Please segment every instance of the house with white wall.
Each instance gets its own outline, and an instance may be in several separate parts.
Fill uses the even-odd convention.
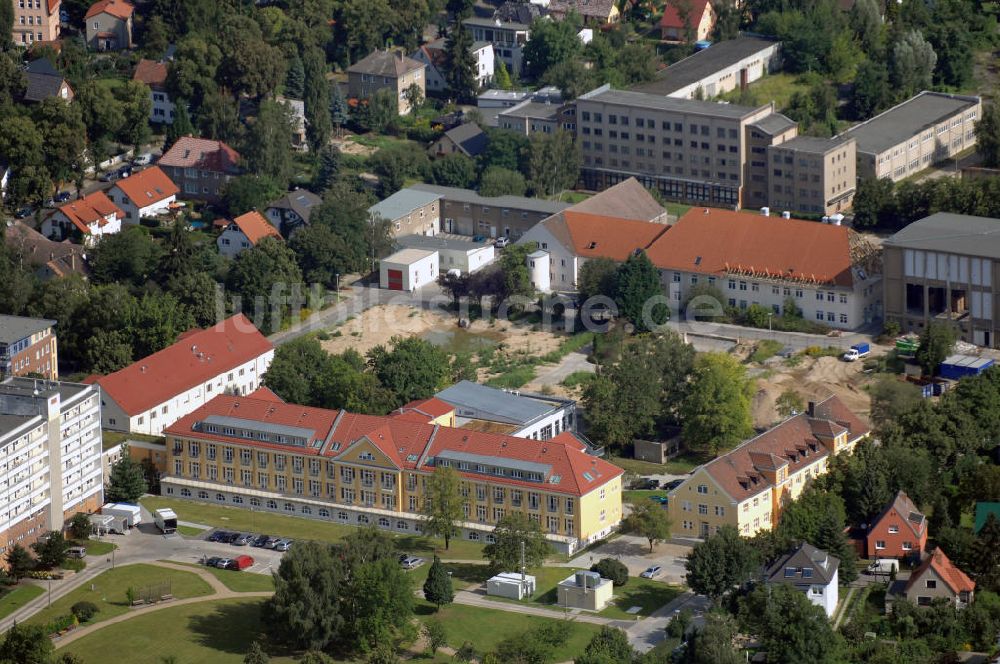
[[[769,585],[783,584],[791,586],[804,593],[809,601],[823,609],[828,618],[832,618],[838,602],[838,585],[839,559],[803,541],[799,546],[776,561],[765,573],[765,583]]]
[[[58,241],[69,239],[75,230],[81,234],[85,246],[92,247],[103,236],[120,232],[125,214],[103,191],[96,191],[80,199],[60,205],[51,215],[42,222],[41,231],[48,238]]]
[[[248,395],[261,386],[262,379],[274,356],[274,347],[244,314],[238,314],[209,328],[189,331],[181,335],[175,343],[116,372],[105,376],[91,376],[85,382],[99,384],[101,391],[103,429],[160,436],[164,428],[221,394]]]
[[[172,180],[157,166],[153,166],[116,182],[107,192],[108,197],[125,213],[124,223],[129,224],[138,224],[141,218],[161,215],[168,212],[172,203],[176,201],[179,190]]]
[[[446,65],[447,61],[446,42],[445,38],[439,38],[420,47],[410,55],[411,58],[426,65],[426,93],[445,93],[449,88],[446,76]],[[470,48],[477,85],[482,88],[488,86],[494,75],[494,53],[492,44],[486,41],[475,41]]]
[[[244,251],[253,248],[266,237],[272,237],[284,241],[277,229],[268,222],[259,212],[250,211],[233,219],[224,229],[217,239],[217,246],[220,254],[229,258],[234,258]]]

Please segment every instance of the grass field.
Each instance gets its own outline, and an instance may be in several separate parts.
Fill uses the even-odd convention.
[[[220,569],[203,565],[173,561],[164,561],[174,564],[202,570],[216,577],[229,589],[236,592],[273,591],[274,587],[273,578],[268,574],[262,574]]]
[[[97,540],[90,539],[86,540],[75,540],[75,544],[78,546],[84,546],[89,556],[100,556],[110,554],[112,550],[116,549],[117,545],[111,542],[104,540]]]
[[[97,576],[89,583],[75,589],[68,594],[53,602],[52,606],[38,613],[26,622],[44,625],[70,612],[71,605],[84,600],[94,603],[100,609],[91,622],[97,622],[128,612],[126,594],[127,588],[131,586],[141,593],[142,588],[152,585],[166,582],[170,582],[170,592],[176,599],[208,595],[212,593],[211,587],[202,579],[192,573],[177,571],[151,565],[137,564],[115,568]]]
[[[245,532],[265,533],[270,535],[317,541],[338,542],[355,529],[355,527],[316,520],[265,512],[253,512],[242,508],[228,507],[161,497],[146,497],[141,502],[150,511],[165,507],[173,509],[181,520]],[[477,559],[482,557],[482,545],[464,540],[452,540],[450,550],[445,553],[443,540],[413,535],[395,535],[400,550],[429,558],[436,552],[444,558]]]
[[[667,491],[657,490],[626,490],[621,493],[624,502],[636,502],[656,496],[667,497]]]
[[[668,203],[670,202],[664,204],[665,209],[667,210],[668,214],[675,216],[679,218],[685,214],[689,210],[691,206],[686,205],[678,203]]]
[[[178,533],[184,536],[196,537],[205,532],[205,530],[201,528],[197,528],[183,525],[179,525],[177,528]]]
[[[749,85],[749,92],[756,103],[765,104],[773,100],[778,111],[782,110],[788,106],[792,96],[797,92],[808,92],[809,86],[802,82],[798,75],[781,72],[767,75]],[[720,96],[721,99],[734,102],[740,99],[740,92],[737,90]]]
[[[574,191],[562,191],[556,198],[557,200],[571,204],[576,204],[588,199],[592,196],[592,194]]]
[[[670,460],[665,464],[661,464],[617,456],[609,456],[608,461],[630,472],[640,475],[663,474],[683,474],[690,473],[694,468],[708,460],[694,455],[683,454]]]
[[[0,618],[3,618],[19,609],[32,600],[45,592],[43,588],[39,586],[27,584],[23,584],[0,596]]]

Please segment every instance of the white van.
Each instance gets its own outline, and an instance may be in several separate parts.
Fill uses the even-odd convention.
[[[898,573],[899,569],[899,561],[896,559],[879,559],[877,558],[868,565],[867,571],[869,574],[878,575],[878,574],[889,575],[893,573]]]
[[[81,559],[87,556],[87,552],[85,547],[75,546],[67,549],[67,557],[72,558],[76,558]]]

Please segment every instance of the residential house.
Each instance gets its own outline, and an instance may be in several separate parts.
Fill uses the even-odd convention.
[[[270,223],[279,230],[284,237],[289,237],[294,230],[309,223],[310,215],[313,208],[322,203],[322,197],[308,190],[297,188],[271,203],[265,208],[265,215]]]
[[[350,97],[361,100],[371,98],[377,90],[388,89],[392,91],[397,101],[397,112],[401,115],[407,115],[411,109],[406,93],[411,86],[415,86],[420,90],[421,96],[426,96],[426,87],[425,64],[407,56],[401,51],[377,50],[348,67],[348,93]]]
[[[29,374],[38,374],[49,380],[56,380],[58,376],[58,344],[54,329],[57,321],[44,319],[4,315],[0,315],[0,379],[5,379],[11,376],[25,376]]]
[[[213,203],[221,201],[227,183],[241,172],[238,165],[240,158],[239,153],[222,141],[189,137],[179,138],[158,161],[157,165],[176,183],[181,198],[203,200]]]
[[[4,459],[0,479],[9,489],[4,496],[4,509],[0,515],[0,557],[4,558],[14,544],[27,547],[53,531],[60,532],[75,513],[95,513],[103,504],[101,415],[99,390],[91,386],[67,382],[41,381],[29,378],[11,377],[0,383],[0,447]]]
[[[40,102],[48,98],[57,97],[71,102],[74,97],[74,91],[62,75],[47,58],[42,57],[30,62],[25,69],[26,88],[22,100],[29,102]]]
[[[447,131],[431,145],[427,152],[433,157],[440,157],[450,154],[461,154],[473,159],[483,153],[488,142],[488,135],[474,122],[467,122]]]
[[[82,236],[83,244],[91,248],[103,236],[120,232],[125,215],[124,211],[114,204],[103,191],[96,191],[82,198],[61,205],[42,222],[41,233],[56,241],[66,240],[77,232]]]
[[[660,21],[661,36],[664,41],[681,42],[695,42],[708,40],[714,28],[717,17],[711,2],[707,0],[667,0],[663,15]]]
[[[441,194],[407,188],[399,191],[369,208],[368,212],[372,220],[380,218],[391,222],[393,235],[397,237],[414,234],[435,235],[440,231]]]
[[[781,42],[759,37],[742,36],[737,38],[718,42],[658,71],[654,79],[631,87],[633,91],[642,92],[683,99],[712,99],[721,94],[745,87],[769,73],[781,70]]]
[[[942,549],[938,546],[911,574],[905,586],[905,597],[916,606],[927,606],[937,599],[945,599],[956,608],[960,609],[968,606],[972,603],[976,584],[960,569],[952,563]]]
[[[410,55],[413,60],[423,63],[426,67],[426,80],[425,87],[427,93],[446,93],[449,89],[446,65],[447,60],[446,41],[443,37],[423,45]],[[495,60],[492,44],[483,40],[472,44],[470,50],[477,85],[482,88],[488,86],[494,75],[494,64]]]
[[[162,480],[163,494],[175,498],[216,501],[238,507],[356,525],[371,525],[388,532],[413,534],[422,526],[426,479],[438,468],[454,468],[460,479],[460,493],[468,498],[458,525],[461,539],[491,542],[496,522],[512,512],[522,512],[537,521],[555,549],[569,554],[611,533],[622,519],[620,468],[580,450],[575,443],[558,439],[538,441],[412,421],[407,417],[373,416],[229,395],[219,396],[165,429],[170,457],[167,474]]]
[[[99,0],[87,10],[85,17],[85,29],[86,41],[89,48],[99,51],[118,51],[132,48],[133,20],[134,9],[133,5],[125,0]]]
[[[521,438],[545,441],[576,429],[576,402],[570,399],[518,391],[514,392],[463,380],[437,393],[434,398],[452,408],[454,421],[451,426],[469,430],[502,433]]]
[[[262,379],[274,356],[274,347],[244,314],[238,314],[207,329],[193,329],[180,335],[175,343],[110,375],[89,377],[86,382],[100,385],[103,412],[101,425],[106,429],[159,436],[168,425],[208,403],[213,397],[223,394],[248,395],[260,387]]]
[[[176,108],[170,97],[167,87],[168,67],[167,62],[142,59],[138,62],[133,76],[133,80],[145,83],[151,90],[152,105],[149,118],[151,122],[165,124],[172,124],[175,117]]]
[[[555,20],[563,20],[571,11],[581,17],[584,25],[596,27],[604,27],[616,24],[620,19],[620,12],[614,0],[551,0],[548,6],[549,15]]]
[[[38,278],[44,281],[76,274],[86,279],[89,273],[84,246],[67,241],[57,242],[49,239],[19,220],[8,221],[4,239],[8,248],[16,252],[24,262],[33,267]]]
[[[233,219],[217,238],[217,245],[220,254],[229,258],[234,258],[244,251],[254,247],[263,239],[267,237],[282,239],[281,233],[259,213],[255,211],[250,211]]]
[[[772,530],[780,520],[784,507],[800,495],[814,479],[827,472],[830,459],[837,454],[850,453],[870,434],[870,427],[848,409],[838,397],[832,395],[821,402],[810,402],[805,412],[794,415],[710,462],[696,468],[684,482],[669,492],[669,511],[674,536],[706,538],[725,525],[734,526],[744,537],[751,537],[759,532]]]
[[[305,111],[304,106],[304,101],[300,100],[287,98],[279,95],[275,98],[277,102],[285,105],[288,109],[291,115],[292,121],[292,146],[295,150],[302,151],[308,151],[309,148],[307,140]]]
[[[924,91],[862,123],[853,126],[840,135],[856,139],[858,160],[857,173],[860,178],[888,178],[897,182],[975,146],[976,142],[975,125],[981,115],[982,103],[979,97]]]
[[[866,557],[871,558],[909,558],[918,559],[926,549],[927,535],[927,519],[917,508],[912,501],[903,491],[899,491],[892,502],[874,519],[868,530],[866,540]]]
[[[1000,311],[996,311],[996,296],[1000,291],[1000,219],[939,212],[910,224],[883,242],[885,319],[898,322],[904,332],[921,333],[931,322],[948,322],[953,326],[960,341],[993,348],[1000,346]]]
[[[531,2],[525,2],[521,0],[505,0],[493,11],[493,19],[503,22],[514,22],[529,25],[535,20],[547,16],[547,7],[550,0],[535,0]]]
[[[804,541],[790,552],[782,556],[766,571],[764,580],[767,585],[789,585],[804,593],[809,601],[823,609],[828,618],[832,618],[838,603],[838,575],[840,560]]]
[[[574,104],[551,103],[547,101],[535,101],[531,99],[527,99],[512,107],[497,112],[497,126],[502,129],[514,131],[526,136],[536,133],[552,134],[561,128],[566,128],[572,131],[576,126],[564,127],[566,120],[565,115],[575,111]]]
[[[524,57],[523,50],[530,37],[530,21],[526,22],[507,20],[499,17],[494,18],[476,17],[467,18],[462,21],[462,25],[471,32],[474,42],[487,42],[493,45],[495,59],[502,61],[509,72],[513,75],[521,76],[524,72]],[[527,8],[534,5],[523,4],[519,6]]]
[[[49,42],[57,40],[60,35],[60,20],[61,0],[10,0],[13,4],[12,32],[11,39],[13,43],[21,47],[26,48],[37,42]]]
[[[492,238],[502,236],[516,240],[539,222],[553,214],[569,207],[567,203],[527,197],[513,196],[484,197],[473,190],[418,183],[408,189],[439,195],[441,199],[440,213],[441,217],[440,230],[444,232],[472,236],[480,235]]]
[[[161,215],[167,213],[176,200],[179,189],[159,166],[153,166],[118,181],[106,192],[108,196],[125,214],[124,219],[126,224],[138,224],[142,218]]]

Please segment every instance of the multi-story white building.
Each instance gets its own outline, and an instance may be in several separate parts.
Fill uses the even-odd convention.
[[[274,356],[274,347],[243,314],[238,314],[210,328],[190,331],[181,335],[176,343],[107,376],[91,377],[86,380],[98,384],[102,389],[103,428],[159,436],[164,428],[221,394],[248,395],[260,387],[262,379]]]
[[[66,519],[76,512],[93,512],[103,503],[101,418],[100,394],[97,386],[15,377],[0,382],[0,448],[3,452],[3,464],[0,468],[3,489],[0,495],[0,560],[13,544],[28,545],[50,530],[61,530]]]

